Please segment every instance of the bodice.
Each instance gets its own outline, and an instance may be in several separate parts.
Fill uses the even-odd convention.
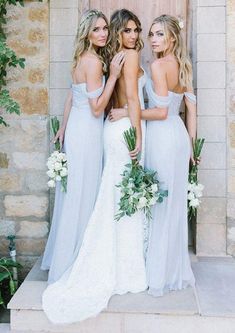
[[[72,106],[81,109],[79,108],[83,108],[86,106],[90,107],[89,106],[89,99],[95,98],[99,97],[102,93],[104,89],[105,83],[105,78],[103,75],[102,82],[102,86],[99,88],[91,92],[88,92],[87,89],[87,84],[85,83],[73,84],[71,85],[72,93]]]
[[[148,78],[146,84],[146,89],[149,101],[149,108],[160,107],[164,108],[168,106],[168,116],[177,116],[179,115],[180,107],[182,101],[184,97],[185,96],[188,100],[194,104],[196,104],[196,97],[193,93],[187,92],[181,94],[170,91],[168,91],[168,96],[160,96],[155,93],[152,80]]]

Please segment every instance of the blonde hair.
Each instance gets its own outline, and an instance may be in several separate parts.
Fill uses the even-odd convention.
[[[85,12],[81,17],[79,26],[77,32],[75,43],[75,48],[73,60],[72,70],[74,70],[76,66],[79,61],[81,56],[85,51],[89,51],[95,54],[101,60],[103,67],[103,73],[107,72],[107,68],[106,59],[110,58],[108,52],[109,48],[105,47],[100,47],[96,52],[89,38],[93,28],[94,28],[98,18],[103,18],[108,26],[108,21],[105,15],[101,11],[95,10],[89,10]],[[108,40],[107,43],[108,45]]]
[[[181,87],[186,88],[192,88],[192,65],[186,49],[186,46],[182,37],[179,21],[177,18],[169,15],[161,15],[153,20],[152,24],[149,31],[149,37],[150,35],[151,29],[154,24],[159,23],[163,26],[164,34],[166,37],[166,42],[170,37],[174,37],[174,44],[172,52],[176,58],[178,62],[179,66],[179,83]],[[158,58],[164,57],[166,50],[157,54]]]
[[[128,22],[130,20],[134,21],[136,25],[139,32],[139,34],[142,30],[141,25],[141,23],[136,15],[130,11],[126,9],[119,9],[121,10],[116,10],[112,15],[110,21],[110,49],[111,57],[112,57],[123,48],[122,37],[122,33],[126,27]],[[142,40],[139,35],[137,40],[135,50],[139,51],[143,48],[144,44]]]

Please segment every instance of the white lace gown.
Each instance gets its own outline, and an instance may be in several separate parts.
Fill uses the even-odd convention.
[[[98,89],[91,92],[87,92],[85,83],[77,84],[72,84],[72,106],[66,128],[65,135],[64,145],[68,161],[67,193],[62,193],[60,187],[60,183],[58,183],[56,189],[55,200],[52,223],[42,262],[41,269],[45,270],[49,269],[48,282],[52,283],[58,280],[67,269],[71,266],[78,254],[86,227],[90,217],[93,211],[100,184],[102,172],[103,144],[103,126],[104,120],[103,113],[100,117],[96,117],[92,114],[89,103],[89,98],[96,98],[102,94],[104,87],[105,79],[103,76],[103,85]]]
[[[114,217],[118,210],[118,204],[120,196],[119,189],[115,186],[121,179],[121,175],[126,165],[130,160],[129,155],[123,139],[123,131],[131,126],[129,118],[124,118],[116,122],[110,122],[107,118],[104,127],[104,168],[99,192],[94,210],[87,227],[79,254],[73,264],[67,271],[56,283],[49,285],[43,294],[42,301],[43,309],[52,323],[70,323],[77,322],[96,315],[106,308],[110,298],[114,294],[123,294],[129,292],[137,293],[147,289],[143,239],[143,219],[141,214],[137,213],[131,217],[124,218],[117,222]],[[139,96],[142,108],[144,108],[143,91],[143,86],[145,82],[144,76],[139,79]],[[145,122],[142,123],[143,140],[145,136]]]
[[[189,136],[185,126],[179,115],[180,107],[182,101],[184,97],[188,99],[193,103],[196,103],[196,98],[192,93],[179,94],[172,92],[166,97],[162,97],[155,94],[150,78],[146,85],[150,107],[168,107],[168,116],[166,120],[156,121],[148,121],[146,132],[146,167],[157,171],[162,188],[168,190],[168,197],[164,199],[163,203],[158,204],[154,207],[150,233],[149,244],[146,263],[147,279],[150,294],[154,296],[161,296],[165,293],[171,290],[179,290],[188,286],[194,286],[195,282],[194,276],[191,268],[188,250],[187,198],[188,178],[188,171],[191,147]]]

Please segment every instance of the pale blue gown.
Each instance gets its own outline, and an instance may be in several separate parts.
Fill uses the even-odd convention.
[[[102,87],[92,92],[87,92],[86,87],[86,83],[72,84],[72,105],[65,133],[64,146],[68,162],[68,171],[67,190],[66,194],[62,193],[60,189],[60,184],[57,184],[55,199],[55,203],[51,228],[44,254],[41,268],[45,270],[49,269],[48,283],[56,282],[74,261],[78,254],[86,227],[93,210],[100,183],[102,171],[103,145],[103,114],[96,118],[92,113],[89,103],[89,99],[96,98],[102,94],[104,88],[105,80],[103,76]]]
[[[168,190],[168,197],[164,199],[163,203],[157,203],[153,211],[153,219],[151,225],[149,244],[146,263],[147,281],[149,288],[149,293],[155,296],[160,296],[171,290],[179,290],[188,286],[194,286],[195,281],[193,273],[191,268],[188,250],[187,198],[188,176],[188,171],[191,149],[189,136],[185,126],[179,114],[181,102],[185,98],[189,99],[192,103],[196,103],[196,97],[191,93],[180,94],[169,91],[166,97],[155,95],[152,82],[149,78],[146,85],[150,108],[159,107],[168,107],[168,116],[166,120],[148,121],[146,132],[146,167],[157,171],[162,188]]]

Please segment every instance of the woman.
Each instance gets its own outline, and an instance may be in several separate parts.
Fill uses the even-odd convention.
[[[103,149],[103,122],[104,110],[109,101],[124,60],[124,53],[117,54],[111,63],[109,77],[105,85],[104,75],[107,71],[105,60],[107,53],[105,49],[109,33],[107,19],[100,11],[90,10],[83,15],[78,30],[72,75],[73,83],[66,102],[65,107],[63,123],[55,138],[62,143],[64,137],[64,146],[68,161],[67,193],[63,195],[57,185],[56,197],[51,230],[43,258],[42,269],[49,269],[49,283],[56,282],[74,261],[78,254],[87,224],[93,210],[101,178]]]
[[[195,163],[192,156],[192,149],[190,144],[196,136],[196,98],[193,94],[192,81],[192,69],[181,34],[181,30],[178,20],[174,17],[167,15],[162,15],[154,20],[149,31],[149,37],[152,49],[156,57],[151,66],[151,77],[146,86],[150,108],[142,111],[142,118],[147,120],[146,145],[146,168],[157,170],[159,178],[163,187],[168,190],[168,197],[163,203],[155,205],[146,263],[147,267],[147,279],[150,295],[159,296],[170,290],[179,290],[189,285],[194,286],[195,281],[191,267],[188,252],[187,207],[188,168],[191,153],[191,163]],[[183,98],[187,107],[187,131],[179,115],[180,107]],[[127,115],[126,109],[118,109],[111,112],[112,119],[116,120]]]
[[[140,292],[146,289],[146,280],[145,265],[143,253],[143,235],[141,214],[137,214],[131,217],[124,218],[118,222],[114,221],[114,216],[118,210],[118,203],[120,196],[119,190],[116,186],[121,178],[121,174],[130,158],[123,139],[123,131],[129,128],[131,124],[137,128],[138,138],[136,148],[132,155],[135,156],[141,148],[140,109],[144,107],[142,90],[144,82],[143,73],[139,65],[139,52],[142,47],[142,43],[139,35],[141,28],[138,18],[132,13],[126,10],[119,10],[112,15],[110,27],[112,40],[118,41],[118,49],[114,48],[113,53],[121,50],[125,51],[125,61],[117,86],[115,104],[120,107],[127,104],[131,121],[127,118],[113,124],[106,118],[104,129],[104,167],[101,184],[95,207],[87,227],[79,254],[71,267],[58,282],[49,286],[43,294],[43,309],[50,320],[55,323],[68,323],[80,321],[96,315],[106,307],[110,298],[114,294],[123,294],[129,292]]]

